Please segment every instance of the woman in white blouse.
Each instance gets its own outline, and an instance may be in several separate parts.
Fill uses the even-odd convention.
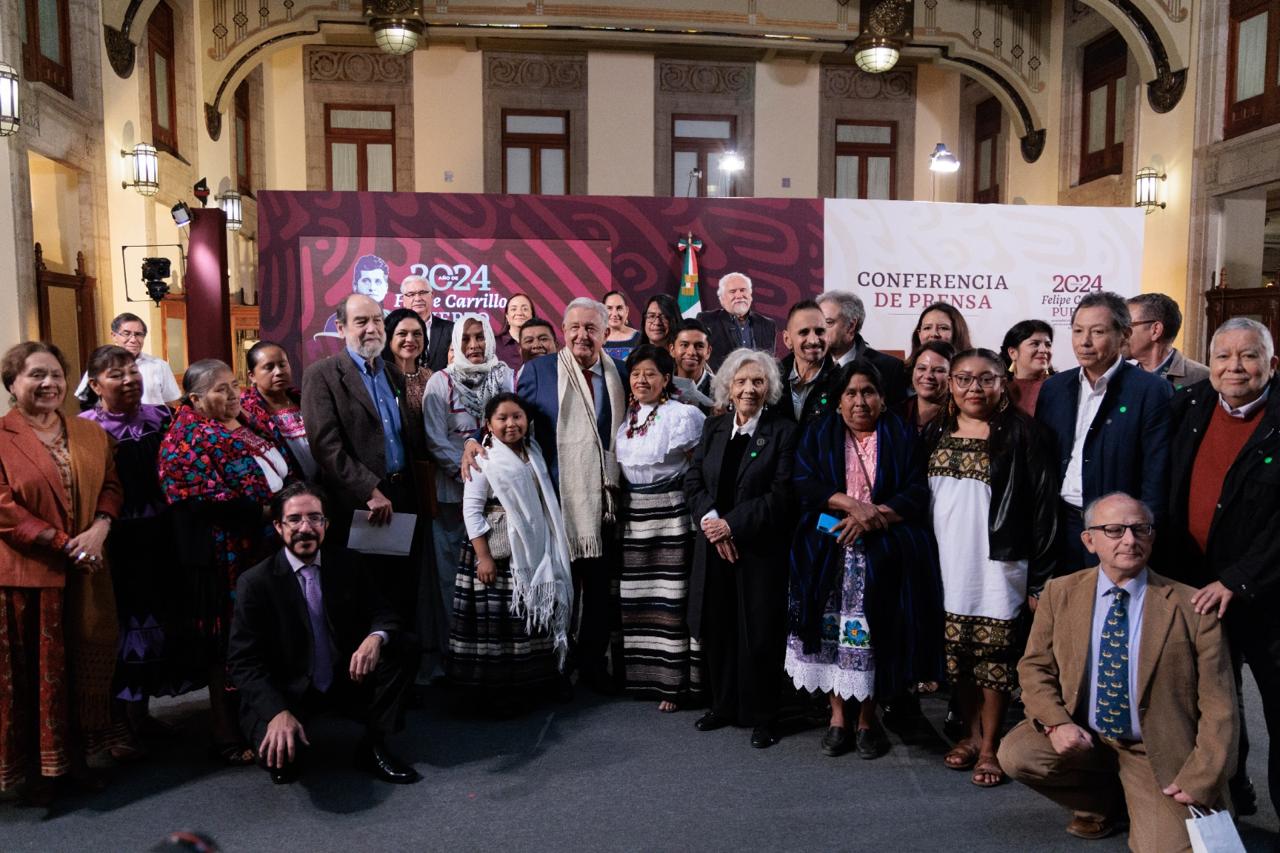
[[[695,529],[684,500],[683,482],[692,449],[700,442],[705,416],[698,408],[670,399],[675,365],[668,350],[645,343],[634,349],[626,362],[631,401],[616,438],[617,456],[625,487],[622,516],[623,563],[620,587],[626,691],[640,698],[659,698],[659,709],[667,713],[697,702],[703,690],[699,649],[690,637],[686,616],[689,577]]]
[[[459,473],[464,443],[483,425],[485,405],[498,393],[513,391],[514,375],[511,368],[497,358],[494,334],[485,315],[467,314],[456,321],[453,330],[451,361],[446,368],[432,375],[426,386],[422,408],[427,450],[436,467],[435,484],[437,511],[432,521],[433,544],[443,609],[437,624],[447,626],[459,556],[468,537],[462,516],[463,482]]]

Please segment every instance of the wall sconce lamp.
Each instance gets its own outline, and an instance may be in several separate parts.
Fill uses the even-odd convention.
[[[8,64],[0,63],[0,137],[14,135],[20,127],[19,79],[15,69]]]
[[[158,176],[158,154],[155,147],[146,143],[138,143],[132,151],[122,151],[121,155],[132,160],[132,168],[133,182],[123,181],[121,186],[126,189],[133,187],[141,196],[148,197],[156,195],[159,189]]]
[[[228,231],[237,232],[243,227],[242,205],[241,195],[233,191],[227,191],[219,197],[220,205],[226,217],[226,227]]]
[[[1158,189],[1160,182],[1166,181],[1167,175],[1159,172],[1154,168],[1149,166],[1138,170],[1135,176],[1135,206],[1143,208],[1146,214],[1152,213],[1156,208],[1165,209],[1167,203],[1157,200]]]
[[[939,142],[930,157],[930,171],[938,173],[956,173],[960,167],[960,162],[944,143]]]

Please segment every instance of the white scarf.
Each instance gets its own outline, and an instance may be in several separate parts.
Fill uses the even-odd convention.
[[[452,336],[452,360],[445,370],[454,380],[453,385],[458,401],[466,411],[480,422],[484,421],[484,409],[489,399],[504,390],[511,390],[513,384],[510,367],[497,360],[495,338],[486,315],[473,313],[463,314],[454,324]],[[471,363],[465,356],[462,341],[466,324],[471,321],[480,322],[485,342],[485,360],[480,363]]]
[[[559,403],[557,430],[557,447],[560,494],[571,559],[577,560],[604,556],[603,524],[613,522],[615,515],[614,501],[619,479],[617,460],[611,444],[626,413],[622,380],[612,360],[602,355],[600,361],[611,410],[611,422],[607,433],[609,446],[603,445],[596,424],[596,413],[591,390],[588,386],[581,367],[566,347],[558,352],[557,396]]]
[[[528,443],[528,464],[504,444],[494,440],[486,456],[478,457],[477,461],[495,496],[506,512],[511,554],[509,565],[512,584],[511,614],[526,619],[526,628],[531,635],[536,630],[547,630],[553,641],[562,669],[568,647],[568,626],[572,605],[572,584],[564,521],[542,453],[535,442]]]

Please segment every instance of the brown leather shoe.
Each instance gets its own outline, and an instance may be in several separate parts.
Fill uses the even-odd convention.
[[[1099,840],[1110,836],[1122,828],[1127,821],[1122,818],[1114,818],[1098,819],[1087,817],[1075,816],[1065,829],[1067,833],[1079,838],[1089,840]]]

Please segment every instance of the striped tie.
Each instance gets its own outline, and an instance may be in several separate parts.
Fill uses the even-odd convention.
[[[1112,601],[1100,635],[1097,683],[1096,687],[1095,730],[1106,737],[1127,738],[1132,734],[1129,686],[1129,630],[1127,606],[1128,592],[1118,587],[1111,589]]]

